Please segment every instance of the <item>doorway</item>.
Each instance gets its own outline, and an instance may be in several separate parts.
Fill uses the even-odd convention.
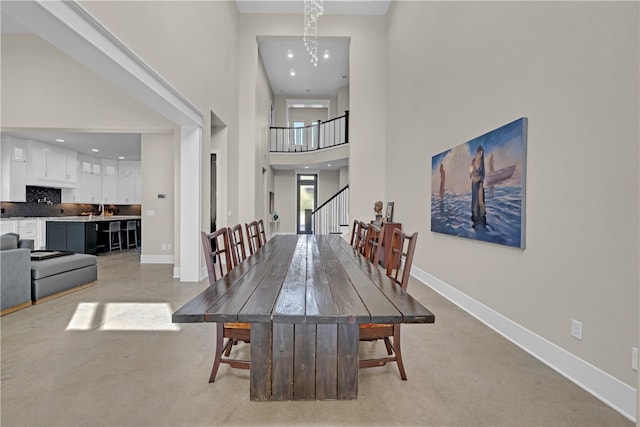
[[[217,231],[217,226],[216,222],[217,218],[217,154],[211,154],[210,161],[211,175],[210,190],[210,232]]]
[[[316,206],[317,194],[317,184],[318,174],[299,174],[297,177],[297,211],[296,215],[297,221],[297,234],[312,234],[312,213]]]

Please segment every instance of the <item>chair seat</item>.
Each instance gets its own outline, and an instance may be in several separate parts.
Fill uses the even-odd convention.
[[[250,323],[243,323],[238,322],[234,323],[224,323],[224,328],[231,329],[250,329],[251,325]]]
[[[360,324],[359,327],[364,329],[371,328],[384,328],[393,327],[393,324],[385,324],[371,323],[368,323],[364,324]]]

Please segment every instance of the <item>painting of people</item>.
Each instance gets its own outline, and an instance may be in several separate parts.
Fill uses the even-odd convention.
[[[525,195],[527,122],[527,118],[521,118],[432,157],[431,174],[431,231],[521,248],[525,248]]]

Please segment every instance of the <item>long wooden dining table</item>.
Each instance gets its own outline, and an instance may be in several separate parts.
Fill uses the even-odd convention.
[[[383,271],[369,262],[352,248],[342,237],[335,235],[278,235],[269,240],[265,246],[172,314],[173,323],[220,322],[247,322],[251,324],[250,347],[250,399],[255,401],[272,400],[311,400],[356,399],[358,392],[359,342],[359,323],[434,323],[435,317],[429,310],[390,280]]]

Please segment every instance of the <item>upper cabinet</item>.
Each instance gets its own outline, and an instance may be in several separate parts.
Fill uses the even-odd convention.
[[[118,161],[118,204],[141,204],[141,186],[140,163],[139,161]]]
[[[113,204],[117,203],[118,197],[118,161],[114,160],[102,159],[102,203],[109,204]]]
[[[18,140],[4,135],[0,141],[0,171],[1,175],[0,196],[0,201],[21,202],[26,202],[26,190],[27,160],[26,147]]]
[[[41,143],[33,141],[29,141],[27,145],[27,155],[29,160],[27,163],[27,175],[26,184],[36,186],[49,186],[61,188],[74,188],[78,187],[77,167],[77,153],[72,151]]]

